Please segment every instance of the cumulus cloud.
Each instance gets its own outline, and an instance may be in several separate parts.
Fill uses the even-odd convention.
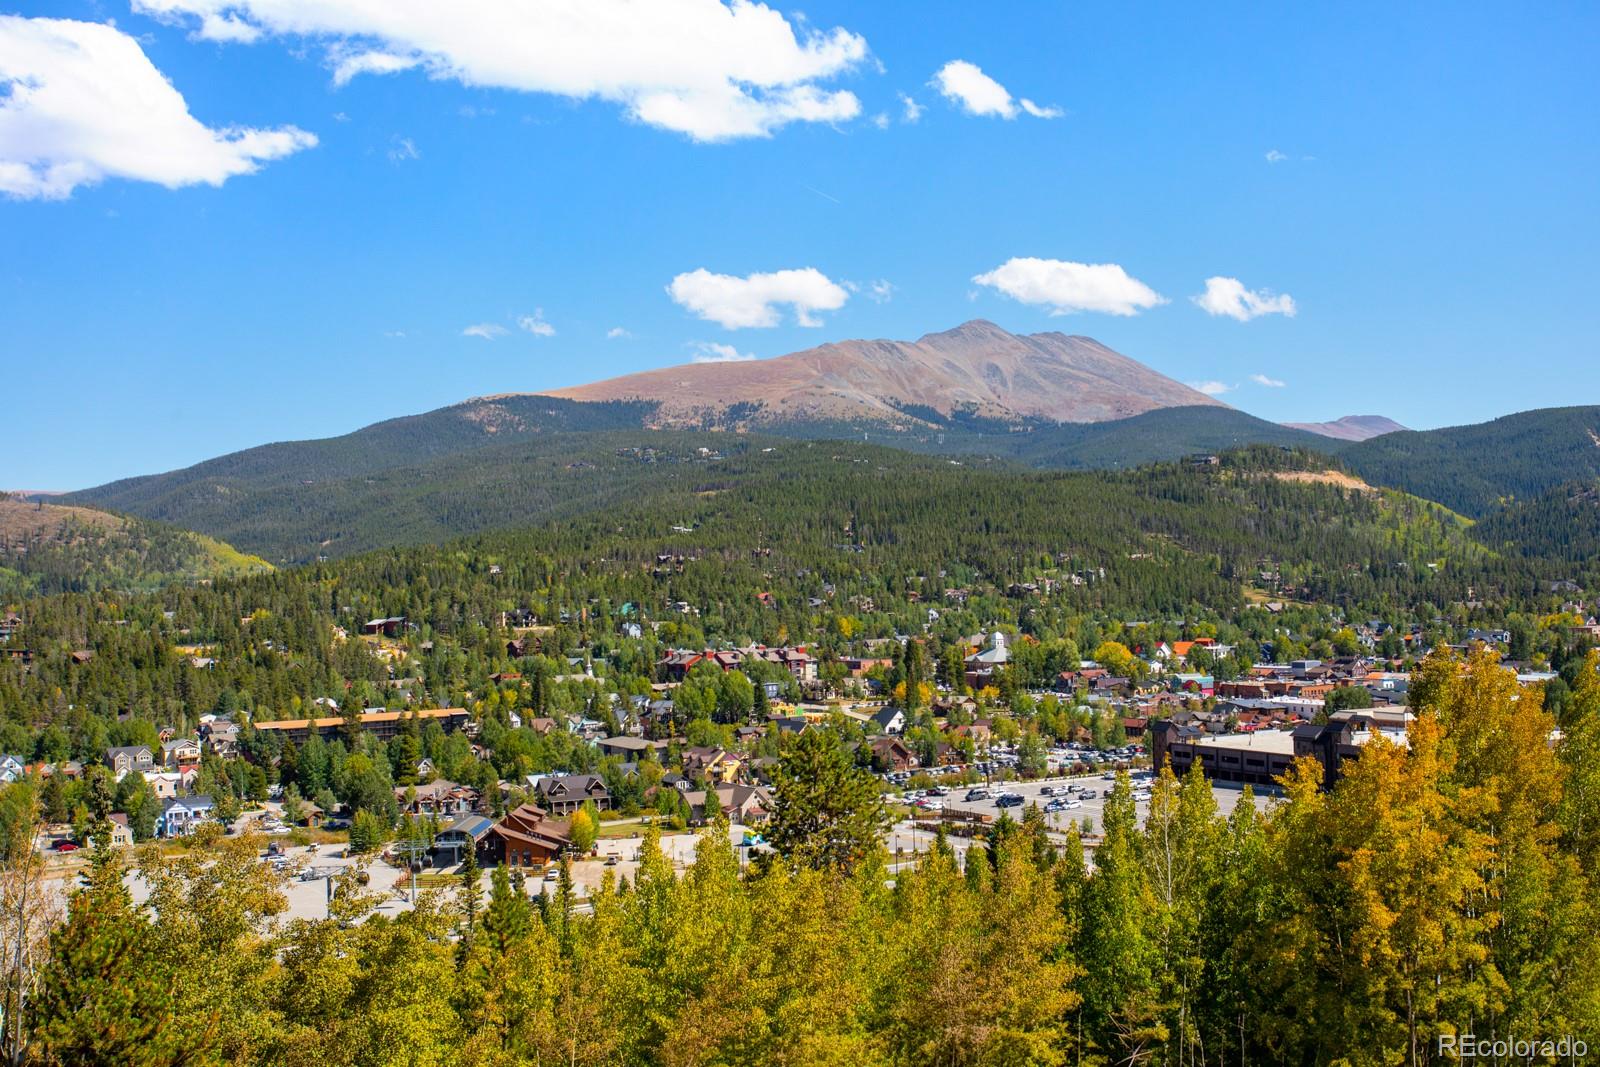
[[[902,118],[904,122],[913,124],[919,121],[926,109],[908,94],[900,93],[899,98],[902,105]]]
[[[1038,105],[1029,99],[1014,100],[1009,91],[974,64],[963,60],[952,60],[936,72],[931,83],[944,96],[970,114],[980,116],[998,116],[1009,120],[1016,117],[1019,109],[1034,117],[1048,119],[1060,117],[1062,112],[1059,108]]]
[[[855,94],[822,85],[862,64],[869,54],[865,38],[841,28],[814,30],[754,0],[452,0],[133,0],[134,10],[185,25],[227,19],[262,36],[288,37],[322,46],[338,85],[365,74],[393,73],[414,68],[467,85],[608,101],[620,105],[631,119],[707,141],[766,136],[793,122],[835,122],[856,118],[862,109]]]
[[[1227,316],[1243,322],[1265,315],[1276,314],[1292,317],[1298,312],[1293,298],[1287,294],[1275,294],[1268,290],[1249,290],[1236,278],[1217,276],[1206,279],[1206,292],[1192,298],[1195,304],[1213,316]]]
[[[1270,149],[1265,154],[1265,160],[1271,164],[1278,163],[1287,160],[1288,156],[1276,149]]]
[[[1129,316],[1167,302],[1165,298],[1115,264],[1088,264],[1050,259],[1022,257],[1011,259],[993,270],[973,277],[977,284],[993,288],[1023,303],[1049,307],[1052,315],[1089,311]]]
[[[505,327],[492,323],[480,323],[471,325],[462,330],[462,336],[479,338],[485,340],[491,341],[504,336],[509,332]]]
[[[316,145],[316,136],[297,128],[207,127],[190,114],[184,98],[150,61],[135,39],[104,23],[0,15],[0,193],[23,199],[63,199],[79,187],[114,178],[142,180],[173,188],[196,184],[220,185],[231,177],[255,172],[264,163]]]
[[[544,319],[542,308],[538,308],[532,316],[524,315],[517,318],[517,326],[524,331],[539,337],[550,337],[556,334],[555,328]]]
[[[1273,378],[1266,375],[1257,373],[1250,376],[1250,380],[1255,383],[1264,387],[1273,388],[1284,388],[1287,383],[1282,380]]]
[[[889,281],[880,279],[869,283],[866,290],[869,298],[877,303],[886,303],[892,299],[895,288]]]
[[[607,339],[631,339],[634,335],[624,327],[616,326],[607,331],[606,335]]]
[[[710,342],[695,342],[692,346],[694,350],[691,360],[695,363],[717,363],[750,361],[757,358],[752,354],[741,353],[732,345]]]
[[[703,268],[677,275],[667,289],[673,301],[704,319],[729,329],[774,327],[780,324],[780,305],[791,306],[797,325],[811,327],[821,325],[814,312],[836,310],[848,300],[848,291],[814,268],[809,267],[766,273],[754,273],[745,277],[711,273]]]
[[[1232,386],[1216,380],[1206,380],[1202,381],[1194,381],[1186,383],[1189,387],[1208,396],[1218,396],[1234,390],[1238,386]]]

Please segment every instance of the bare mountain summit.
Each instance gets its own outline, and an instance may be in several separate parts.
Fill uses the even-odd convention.
[[[948,331],[926,335],[916,341],[856,340],[833,343],[770,359],[680,365],[553,391],[549,395],[580,401],[642,400],[658,403],[656,420],[663,425],[686,425],[732,417],[731,421],[756,424],[785,421],[915,422],[917,409],[932,409],[945,416],[957,411],[998,419],[1039,418],[1078,424],[1122,419],[1163,407],[1226,405],[1085,337],[1052,332],[1017,336],[988,321],[974,320]]]
[[[1307,423],[1284,423],[1283,425],[1334,439],[1356,442],[1363,441],[1388,433],[1407,430],[1404,426],[1386,417],[1369,415],[1363,416],[1344,416],[1331,422]]]

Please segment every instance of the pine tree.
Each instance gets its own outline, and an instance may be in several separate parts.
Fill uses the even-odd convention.
[[[66,923],[51,936],[49,953],[28,1022],[45,1062],[68,1067],[131,1067],[178,1064],[202,1057],[209,1039],[207,1032],[183,1032],[176,1024],[168,956],[122,884],[122,866],[108,847],[95,847],[86,887],[72,896]]]
[[[880,836],[888,821],[874,776],[853,765],[833,732],[813,729],[804,732],[786,746],[773,776],[775,801],[767,836],[779,854],[795,866],[849,872],[881,845]]]
[[[459,887],[457,898],[460,915],[457,958],[458,967],[463,966],[472,946],[482,904],[481,871],[477,862],[476,848],[469,842],[459,875]]]

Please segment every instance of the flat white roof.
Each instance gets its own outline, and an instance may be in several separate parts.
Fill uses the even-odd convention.
[[[1209,747],[1261,752],[1272,754],[1292,755],[1294,751],[1292,731],[1260,730],[1255,732],[1211,735],[1196,739],[1193,743]]]

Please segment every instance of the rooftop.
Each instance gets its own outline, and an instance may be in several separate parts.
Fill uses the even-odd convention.
[[[1245,750],[1246,749],[1282,755],[1294,755],[1294,740],[1292,731],[1272,730],[1259,730],[1248,733],[1209,735],[1193,739],[1190,743],[1200,746]]]

